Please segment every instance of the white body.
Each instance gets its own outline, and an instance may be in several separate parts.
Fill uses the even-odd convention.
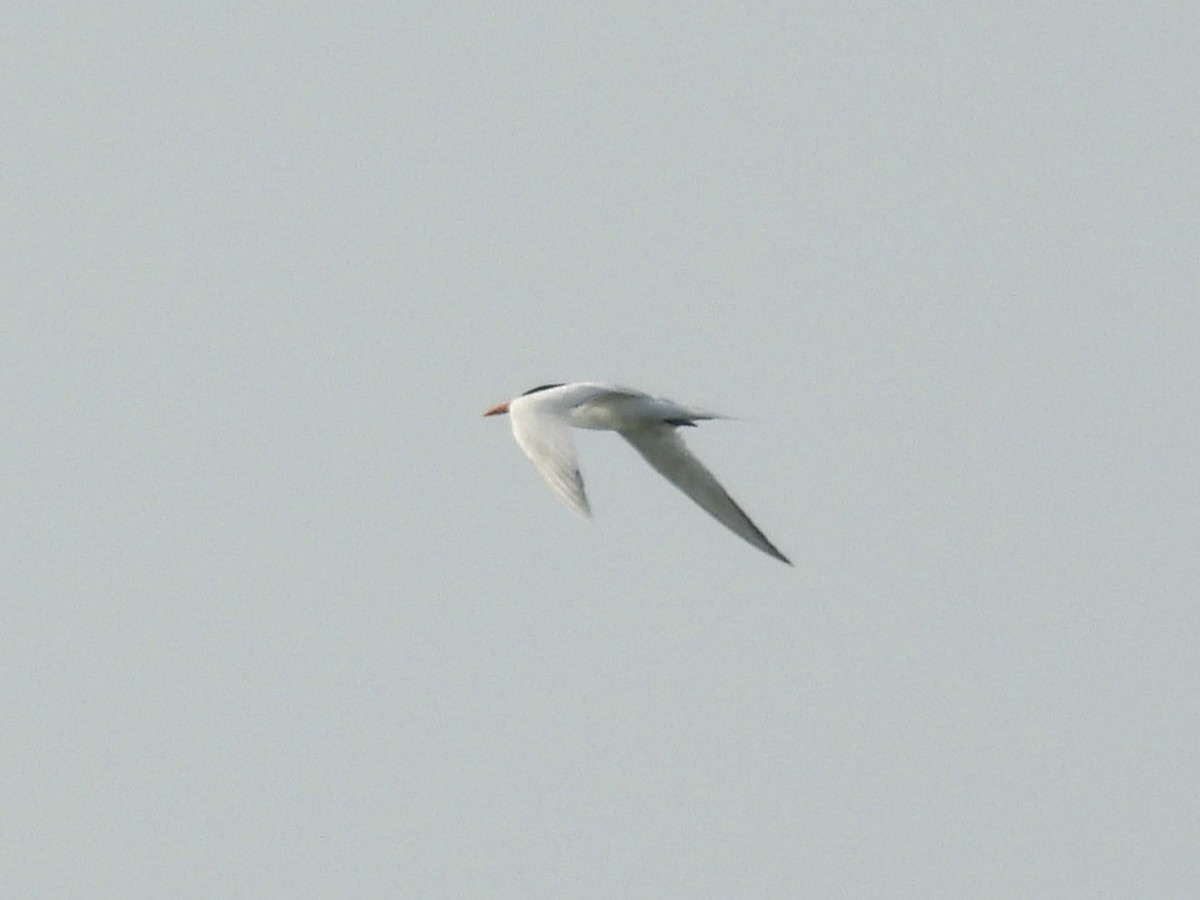
[[[489,410],[485,415],[509,413],[515,439],[543,477],[565,503],[583,516],[591,516],[570,430],[571,427],[618,431],[652,466],[726,527],[760,550],[790,565],[789,561],[762,533],[686,446],[676,432],[679,427],[695,425],[697,421],[719,418],[715,414],[619,386],[584,382],[540,387]]]

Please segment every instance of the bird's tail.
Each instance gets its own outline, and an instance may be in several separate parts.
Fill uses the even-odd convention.
[[[676,426],[695,426],[697,422],[701,421],[731,418],[727,416],[697,407],[679,405],[677,412],[664,421]]]

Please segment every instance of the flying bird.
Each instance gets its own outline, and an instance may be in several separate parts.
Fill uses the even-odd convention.
[[[617,431],[654,468],[722,524],[756,548],[791,566],[790,560],[776,548],[686,446],[676,431],[681,427],[694,427],[698,421],[722,418],[716,414],[631,389],[607,384],[585,382],[542,385],[487,410],[485,416],[509,414],[516,441],[557,496],[583,517],[591,516],[570,428]]]

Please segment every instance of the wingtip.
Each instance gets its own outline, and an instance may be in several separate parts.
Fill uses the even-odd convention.
[[[760,548],[770,556],[794,568],[792,561],[767,541],[766,546]]]

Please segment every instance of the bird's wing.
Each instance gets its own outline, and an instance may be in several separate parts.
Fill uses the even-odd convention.
[[[559,497],[576,512],[585,517],[591,515],[569,425],[559,411],[528,403],[512,405],[509,412],[513,433],[518,444],[533,463],[538,471]]]
[[[696,502],[703,509],[744,540],[766,553],[790,565],[790,561],[775,547],[728,494],[715,478],[689,450],[672,426],[657,424],[622,430],[621,435],[660,473]]]

